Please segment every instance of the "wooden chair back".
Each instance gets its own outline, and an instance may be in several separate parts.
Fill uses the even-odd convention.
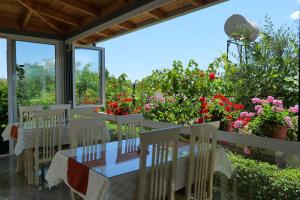
[[[125,138],[123,139],[131,141],[131,139],[139,137],[139,133],[143,131],[143,119],[144,121],[143,115],[142,115],[136,114],[138,115],[125,116],[127,115],[121,116],[117,116],[117,125],[118,139],[120,142],[123,138],[123,134]]]
[[[35,128],[35,117],[36,111],[38,111],[43,110],[44,106],[40,105],[37,105],[33,106],[19,106],[19,121],[22,123],[24,128]]]
[[[64,110],[42,110],[36,112],[36,128],[33,129],[34,137],[34,152],[35,174],[35,184],[38,185],[39,183],[39,168],[41,164],[47,164],[51,162],[56,152],[61,150],[62,143],[61,138],[61,133],[64,120]]]
[[[105,121],[102,119],[96,118],[92,118],[94,119],[84,119],[70,120],[69,125],[70,123],[71,130],[71,134],[73,134],[71,137],[71,142],[72,148],[81,147],[98,144],[101,142],[102,144],[106,143],[106,139],[105,132],[107,130]]]
[[[206,124],[201,124],[199,125],[195,125],[191,127],[190,148],[189,156],[190,155],[188,167],[187,176],[186,195],[188,200],[212,200],[213,180],[214,161],[216,146],[216,136],[217,128]]]
[[[137,200],[142,200],[146,199],[151,200],[156,200],[158,199],[163,200],[165,199],[174,200],[176,173],[177,160],[178,152],[178,146],[179,134],[182,127],[175,127],[177,128],[172,128],[148,132],[144,132],[140,133],[140,168],[138,181],[137,196]],[[148,163],[150,166],[150,171],[148,174],[146,168]],[[148,158],[147,160],[147,155],[149,152]],[[147,178],[148,180],[146,185],[146,182]]]
[[[72,120],[86,119],[97,118],[99,113],[95,112],[95,108],[93,107],[87,107],[85,108],[74,108],[69,110],[69,119]]]

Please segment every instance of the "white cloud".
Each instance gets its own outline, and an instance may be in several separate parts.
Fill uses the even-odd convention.
[[[290,15],[290,17],[291,19],[296,20],[300,19],[300,11],[299,10],[294,12]],[[300,1],[300,0],[297,0],[299,1]]]

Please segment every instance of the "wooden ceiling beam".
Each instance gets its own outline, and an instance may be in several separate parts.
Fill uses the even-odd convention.
[[[190,2],[194,7],[198,7],[203,5],[205,2],[202,0],[190,0]]]
[[[156,19],[162,19],[166,17],[166,13],[163,12],[163,11],[156,9],[148,12],[147,13],[148,15]]]
[[[58,1],[69,7],[75,10],[79,11],[83,13],[94,17],[98,17],[98,13],[97,10],[83,2],[79,0],[60,0]]]
[[[132,30],[136,28],[136,25],[134,23],[127,21],[117,24],[118,26],[126,30]]]
[[[105,36],[106,37],[110,37],[114,35],[114,32],[108,29],[102,31],[101,32],[97,32],[97,35]]]
[[[59,21],[65,23],[75,26],[79,26],[80,24],[79,20],[76,19],[60,12],[52,9],[50,9],[35,2],[36,3],[32,3],[32,9],[34,9],[41,14],[48,17]]]
[[[32,5],[30,1],[26,0],[17,0],[17,1],[30,11],[38,17],[45,23],[50,27],[56,31],[56,32],[60,33],[61,30],[58,27],[55,23],[50,20],[46,18],[37,11],[36,10],[32,8]]]
[[[26,27],[26,26],[30,20],[31,16],[32,16],[32,12],[29,10],[27,10],[26,14],[23,21],[21,26],[22,28]]]

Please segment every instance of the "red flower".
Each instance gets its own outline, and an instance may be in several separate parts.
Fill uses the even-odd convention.
[[[199,101],[203,102],[202,103],[206,101],[206,98],[205,97],[201,97],[200,96]]]
[[[221,106],[224,106],[224,104],[221,100],[218,104]]]
[[[232,115],[228,115],[225,117],[229,120],[233,119],[232,118]]]
[[[112,114],[111,110],[107,109],[106,112],[108,114]]]
[[[118,102],[113,102],[109,105],[113,108],[117,108],[118,106]]]
[[[209,112],[210,111],[206,108],[201,110],[200,109],[200,114],[205,114]]]
[[[132,102],[134,100],[131,98],[126,98],[125,97],[124,102],[129,103],[127,102]]]
[[[205,102],[201,104],[201,108],[203,108],[207,107],[208,104]]]
[[[231,107],[227,105],[225,108],[225,111],[230,112],[231,111]]]
[[[244,109],[244,105],[240,104],[237,104],[233,105],[234,108],[239,110],[243,110]]]
[[[195,122],[199,124],[204,123],[204,118],[201,117],[197,119],[198,120]]]
[[[209,79],[211,80],[215,79],[215,73],[211,72],[209,75]]]
[[[98,107],[94,109],[95,112],[99,112],[100,110],[100,108]]]

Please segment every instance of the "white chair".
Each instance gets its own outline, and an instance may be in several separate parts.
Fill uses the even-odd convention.
[[[61,150],[62,143],[61,138],[61,129],[64,124],[62,123],[64,119],[64,110],[44,110],[36,112],[36,128],[33,129],[34,137],[34,169],[35,185],[39,185],[39,171],[40,167],[50,163],[52,159],[57,151]]]
[[[102,119],[96,118],[92,118],[94,119],[84,119],[70,120],[69,125],[70,123],[71,131],[71,140],[71,144],[72,148],[87,146],[98,144],[101,142],[102,144],[106,143],[106,124],[104,120]]]
[[[187,174],[187,178],[186,189],[185,193],[186,197],[183,199],[192,200],[212,200],[213,186],[214,156],[215,158],[216,144],[216,136],[217,128],[206,124],[202,124],[200,125],[196,125],[191,127],[190,150],[189,156],[190,155]]]
[[[117,121],[116,119],[117,127],[118,141],[121,141],[122,139],[122,135],[126,134],[125,135],[125,139],[128,140],[130,139],[139,137],[139,133],[143,131],[143,119],[144,121],[143,115],[139,114],[135,114],[137,115],[132,115],[128,116],[128,115],[117,116]]]
[[[137,196],[137,200],[154,200],[159,199],[163,200],[165,199],[174,200],[176,172],[178,149],[178,144],[179,134],[182,127],[172,128],[140,133],[140,138],[141,142],[140,147],[140,167],[138,181]],[[148,171],[146,168],[151,162],[150,168]]]
[[[34,128],[35,126],[35,115],[36,111],[38,111],[43,110],[44,106],[40,105],[37,105],[33,106],[19,106],[19,120],[21,124],[22,124],[24,128]]]
[[[52,110],[61,109],[65,109],[66,110],[71,109],[71,104],[57,104],[55,105],[51,105],[48,107]]]
[[[69,119],[71,120],[78,119],[76,120],[81,119],[86,119],[97,118],[99,115],[95,110],[96,107],[85,107],[83,108],[74,108],[69,110]]]

